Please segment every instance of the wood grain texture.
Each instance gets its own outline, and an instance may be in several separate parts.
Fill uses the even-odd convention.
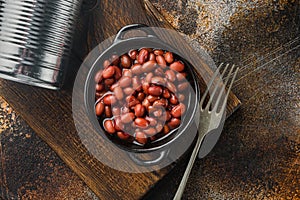
[[[71,60],[69,73],[64,88],[59,91],[52,91],[20,84],[3,80],[0,81],[0,95],[4,97],[22,116],[38,135],[50,145],[55,151],[87,184],[102,200],[108,197],[111,199],[137,199],[142,197],[147,191],[167,174],[173,167],[173,165],[160,171],[150,173],[132,174],[116,171],[102,164],[90,154],[82,143],[76,131],[72,117],[72,88],[75,75],[82,60],[87,54],[87,52],[93,48],[104,39],[116,33],[119,29],[125,25],[133,23],[142,23],[150,26],[171,27],[148,2],[146,8],[144,2],[132,0],[126,1],[112,1],[102,0],[93,12],[84,14],[81,18],[81,23],[79,23],[77,33],[74,44],[74,53]],[[231,93],[228,109],[230,113],[240,104],[239,100]],[[201,69],[203,73],[211,74],[211,70],[207,67]]]

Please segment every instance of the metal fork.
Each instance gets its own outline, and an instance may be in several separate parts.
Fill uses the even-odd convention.
[[[218,68],[210,81],[204,94],[201,98],[199,106],[200,114],[200,124],[198,132],[198,136],[197,141],[184,174],[173,200],[180,200],[184,191],[186,184],[199,150],[204,137],[212,131],[221,131],[225,120],[227,99],[235,78],[239,69],[240,68],[236,68],[235,72],[233,73],[235,67],[234,64],[230,69],[229,74],[228,72],[224,85],[223,83],[220,89],[219,87],[229,66],[229,64],[226,65],[224,70],[220,77],[218,77],[219,72],[223,65],[223,62]],[[232,78],[225,97],[224,96],[225,88],[228,83],[230,78],[233,74],[233,78]],[[205,99],[209,93],[213,89],[212,94],[211,92],[208,102],[204,108]],[[217,94],[218,89],[221,91]],[[221,102],[222,96],[224,100]]]

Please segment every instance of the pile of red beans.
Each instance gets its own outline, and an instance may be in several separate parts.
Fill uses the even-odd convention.
[[[104,128],[107,135],[111,138],[117,139],[132,144],[145,145],[155,141],[173,132],[180,126],[182,117],[186,110],[185,98],[189,88],[189,83],[186,78],[187,77],[186,66],[174,53],[157,49],[145,48],[138,50],[132,50],[121,56],[113,55],[103,63],[103,67],[99,70],[95,76],[96,87],[95,108],[95,112],[98,118],[100,125]]]

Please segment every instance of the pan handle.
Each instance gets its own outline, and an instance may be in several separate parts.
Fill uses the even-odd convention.
[[[143,24],[130,24],[132,25],[128,25],[120,29],[114,40],[114,44],[115,43],[119,42],[123,40],[123,37],[126,32],[131,30],[136,29],[140,30],[146,33],[147,35],[147,37],[157,37],[156,33],[148,26]]]
[[[168,156],[169,150],[165,150],[160,152],[159,153],[158,157],[152,160],[145,160],[138,157],[138,155],[129,153],[129,157],[138,165],[143,166],[151,166],[159,164],[162,160]]]

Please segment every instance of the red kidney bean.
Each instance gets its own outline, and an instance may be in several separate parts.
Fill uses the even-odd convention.
[[[142,103],[142,104],[146,109],[150,108],[148,107],[152,105],[151,104],[149,100],[148,99],[144,99]]]
[[[154,61],[149,61],[145,62],[142,66],[142,72],[147,73],[151,72],[152,71],[156,68],[156,62]]]
[[[106,95],[103,99],[104,104],[107,105],[114,105],[117,101],[116,97],[114,95],[108,94],[110,95]]]
[[[135,121],[134,120],[136,126],[142,128],[147,128],[149,125],[148,121],[146,119],[142,118],[136,118]]]
[[[148,59],[149,55],[149,51],[146,49],[141,49],[138,55],[138,56],[137,60],[139,64],[144,64]]]
[[[95,109],[96,113],[97,116],[101,116],[103,114],[105,106],[104,105],[102,102],[100,102],[96,105]]]
[[[115,95],[118,100],[120,100],[124,98],[124,95],[122,90],[120,86],[118,86],[113,89],[115,90],[113,90]]]
[[[115,118],[115,130],[118,131],[123,131],[125,126],[124,125],[122,122],[120,117],[116,117],[118,118]]]
[[[119,116],[121,113],[121,111],[119,107],[114,107],[113,106],[112,111],[113,116]]]
[[[105,124],[103,125],[106,131],[110,134],[114,134],[116,131],[114,127],[114,125],[112,121],[113,120],[107,120],[103,123]]]
[[[159,76],[163,76],[164,74],[164,72],[162,68],[156,68],[154,72],[155,74],[155,75]]]
[[[166,87],[163,91],[163,97],[167,99],[170,98],[171,95],[168,89]]]
[[[154,52],[153,53],[158,56],[160,55],[160,56],[164,54],[163,50],[154,50]]]
[[[117,135],[121,140],[125,140],[129,139],[130,135],[121,131],[119,131],[118,133],[117,131]]]
[[[159,55],[156,57],[156,61],[159,66],[163,68],[167,68],[165,67],[167,66],[165,58],[161,55]]]
[[[132,87],[135,91],[136,90],[141,86],[141,83],[138,77],[136,76],[132,78]]]
[[[141,64],[134,64],[131,68],[131,70],[133,74],[138,74],[136,75],[143,73],[142,66]]]
[[[153,102],[153,107],[162,107],[166,108],[168,105],[168,101],[165,99],[160,99]]]
[[[170,112],[168,111],[166,111],[166,121],[169,121],[171,118],[172,117]]]
[[[96,86],[96,91],[99,92],[103,91],[105,88],[106,87],[102,84],[99,84],[99,82]]]
[[[156,126],[156,130],[157,132],[161,132],[162,131],[164,126],[163,125],[162,123],[158,123]]]
[[[128,107],[131,107],[136,105],[140,103],[134,96],[128,96],[127,98],[126,96],[126,101],[128,105]]]
[[[167,82],[167,87],[171,92],[176,93],[177,92],[177,88],[176,87],[172,82],[168,81]]]
[[[177,61],[171,64],[170,65],[170,69],[174,70],[175,71],[179,72],[183,71],[185,67],[183,63],[179,61]]]
[[[113,66],[109,66],[111,67],[106,67],[108,68],[104,69],[102,74],[103,78],[107,79],[113,77],[113,76],[115,72],[115,67]]]
[[[136,132],[135,136],[135,140],[141,144],[146,144],[147,142],[147,137],[144,132],[139,131],[137,132]]]
[[[145,98],[145,94],[141,92],[139,92],[137,96],[137,98],[141,103]]]
[[[163,92],[161,87],[159,86],[151,86],[150,88],[149,86],[148,93],[151,95],[156,96],[160,96],[162,93]]]
[[[188,88],[189,84],[188,82],[183,82],[185,83],[182,83],[177,86],[179,91],[184,91]]]
[[[175,60],[174,59],[173,53],[169,52],[166,52],[164,56],[164,57],[166,61],[166,62],[171,63]]]
[[[105,60],[103,63],[103,67],[104,69],[108,67],[109,65],[110,67],[111,62],[109,60]]]
[[[101,70],[97,72],[94,78],[96,84],[97,83],[98,83],[102,81],[103,77],[102,75],[103,71],[104,70]]]
[[[177,118],[173,118],[168,122],[168,126],[172,129],[176,128],[180,125],[181,121],[181,120]]]
[[[118,66],[120,61],[119,56],[117,55],[112,55],[111,58],[112,63],[111,61],[112,65]]]
[[[126,87],[128,88],[124,88],[124,93],[127,95],[132,95],[134,93],[134,89],[130,87]]]
[[[177,105],[178,103],[178,99],[176,95],[172,94],[171,95],[170,99],[169,97],[169,102],[174,105]]]
[[[168,134],[170,131],[170,127],[169,129],[168,125],[164,125],[163,129],[163,133],[166,134]]]
[[[157,122],[158,121],[154,118],[147,116],[144,118],[148,121],[150,126],[156,126]]]
[[[135,116],[138,117],[143,117],[143,116],[145,113],[145,107],[141,104],[137,104],[134,109],[135,113]]]
[[[176,118],[180,118],[184,113],[186,109],[185,105],[182,103],[179,104],[174,107],[173,108],[171,111],[171,115]]]
[[[142,88],[145,94],[148,94],[148,90],[150,86],[150,84],[146,82],[145,81],[142,85]]]
[[[131,50],[131,52],[130,50],[128,54],[129,56],[132,60],[135,60],[138,54],[138,51],[136,50]]]
[[[123,76],[132,77],[132,73],[130,69],[123,69]]]
[[[179,82],[180,82],[186,79],[187,74],[183,72],[184,73],[176,73],[176,77]]]
[[[122,72],[120,68],[116,66],[114,66],[115,70],[115,75],[114,76],[115,80],[119,80],[122,76]]]
[[[123,76],[119,81],[119,83],[120,87],[124,88],[130,86],[132,82],[132,78],[125,76]]]
[[[165,79],[159,76],[156,76],[151,79],[151,83],[162,85],[164,85],[166,81],[164,80]]]
[[[183,94],[179,94],[178,97],[179,102],[183,102],[185,100],[185,96]]]
[[[176,76],[173,70],[167,70],[165,73],[166,76],[168,80],[171,80],[169,81],[174,82],[176,80]]]
[[[130,112],[128,113],[124,113],[126,114],[121,115],[121,121],[125,124],[129,124],[127,123],[133,122],[133,121],[135,117],[134,113]]]
[[[156,59],[156,57],[154,53],[150,53],[149,58],[150,61],[155,61]]]
[[[109,86],[113,84],[114,84],[115,80],[114,78],[108,78],[110,79],[105,79],[104,82],[105,85]]]
[[[132,63],[131,64],[131,59],[128,55],[124,54],[126,55],[122,55],[121,58],[121,66],[125,68],[130,68]]]
[[[152,78],[152,77],[155,75],[151,72],[147,74],[144,80],[149,83],[150,83]]]
[[[112,111],[110,106],[105,106],[105,115],[107,118],[111,118],[113,116]]]
[[[146,99],[151,103],[152,103],[160,98],[158,96],[148,95]]]
[[[151,137],[155,135],[156,135],[157,132],[155,128],[151,127],[152,128],[145,129],[144,132],[147,136]]]

